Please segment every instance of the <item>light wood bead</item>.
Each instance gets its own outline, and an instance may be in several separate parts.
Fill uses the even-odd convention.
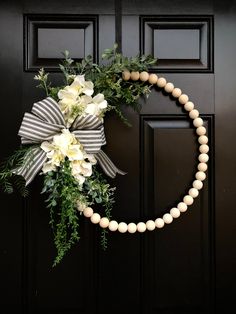
[[[140,75],[139,79],[144,82],[148,81],[149,77],[149,73],[145,71],[144,71],[140,73]]]
[[[177,207],[180,211],[181,212],[186,212],[187,210],[187,206],[184,202],[180,202],[177,206]]]
[[[194,201],[192,197],[193,196],[187,195],[185,197],[184,195],[183,202],[187,205],[192,205]]]
[[[98,213],[94,213],[90,218],[91,222],[95,224],[98,224],[99,223],[101,218],[99,214]]]
[[[165,86],[167,83],[166,79],[162,77],[160,78],[158,78],[157,82],[157,86],[160,88],[166,87]]]
[[[158,79],[158,76],[155,74],[151,74],[150,73],[149,78],[148,80],[150,84],[156,84]]]
[[[204,122],[203,122],[202,118],[198,117],[199,118],[195,118],[193,121],[193,125],[197,128],[203,125]]]
[[[165,223],[163,219],[161,218],[157,218],[155,221],[155,226],[158,228],[163,228]]]
[[[146,222],[146,226],[147,230],[152,231],[156,228],[155,223],[153,220],[149,220]]]
[[[172,96],[176,98],[179,98],[180,97],[182,93],[181,89],[177,88],[173,88],[175,89],[172,91]]]
[[[199,171],[203,171],[203,172],[207,171],[208,167],[206,163],[201,162],[201,163],[198,164],[198,169]]]
[[[209,146],[205,144],[204,144],[199,147],[199,151],[202,153],[208,153],[209,151]]]
[[[128,232],[131,233],[135,233],[137,230],[137,225],[134,223],[129,223],[128,226]]]
[[[127,224],[123,222],[119,223],[118,227],[118,231],[121,233],[123,233],[127,232],[128,228]]]
[[[102,217],[99,223],[100,227],[103,228],[107,228],[109,224],[109,219],[106,217]]]
[[[200,136],[207,134],[206,133],[206,128],[202,126],[201,126],[196,129],[196,133]]]
[[[170,215],[174,218],[178,218],[180,215],[180,210],[179,209],[174,207],[174,209],[173,207],[170,211]]]
[[[191,119],[195,119],[199,117],[199,111],[195,109],[194,109],[189,112],[189,116]]]
[[[113,220],[109,222],[109,226],[108,227],[110,231],[116,231],[118,228],[118,222],[114,220]]]
[[[207,144],[208,142],[208,137],[204,135],[202,135],[198,138],[198,142],[201,144]]]
[[[130,76],[131,80],[136,81],[138,81],[140,76],[139,72],[137,71],[132,71]]]
[[[86,207],[83,212],[84,216],[88,218],[90,218],[93,214],[93,209],[90,207]]]
[[[189,99],[189,98],[186,94],[182,94],[179,98],[178,100],[180,104],[184,104],[183,105],[187,103]]]
[[[172,214],[167,213],[163,215],[163,219],[166,224],[168,224],[172,223],[173,219],[174,218],[170,215]]]
[[[169,82],[169,83],[166,84],[164,88],[164,90],[168,93],[172,93],[173,89],[174,89],[174,85],[173,84]]]
[[[137,231],[141,233],[142,233],[146,231],[146,224],[143,222],[139,222],[137,225]]]
[[[204,181],[206,178],[206,174],[202,171],[198,171],[195,176],[197,180]]]
[[[192,198],[196,198],[199,194],[198,190],[195,188],[191,188],[188,193]]]
[[[130,79],[131,75],[130,71],[126,70],[128,71],[124,71],[122,74],[122,76],[123,80],[128,81]]]
[[[198,190],[202,189],[203,185],[202,181],[198,180],[194,180],[196,181],[193,181],[193,187]]]
[[[192,111],[194,109],[194,105],[193,102],[189,101],[184,105],[185,110],[188,111]]]
[[[198,158],[201,163],[207,163],[209,159],[209,156],[206,154],[200,154]]]

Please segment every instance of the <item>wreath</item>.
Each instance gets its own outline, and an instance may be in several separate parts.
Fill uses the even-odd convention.
[[[44,89],[47,98],[33,104],[31,112],[25,112],[18,134],[21,139],[21,145],[3,165],[0,171],[0,183],[5,192],[12,193],[15,187],[24,197],[28,195],[27,187],[37,174],[43,175],[43,186],[42,190],[47,196],[45,201],[50,213],[50,222],[53,232],[55,245],[57,252],[53,265],[58,264],[71,247],[79,240],[79,221],[81,214],[90,219],[92,223],[101,225],[101,244],[103,249],[107,249],[107,230],[133,233],[137,231],[141,233],[147,230],[151,231],[169,224],[182,213],[186,211],[188,206],[192,204],[202,188],[206,175],[209,148],[205,128],[197,110],[186,94],[162,77],[158,78],[156,74],[149,74],[147,69],[158,61],[150,56],[125,57],[117,51],[117,44],[111,49],[106,49],[101,57],[106,62],[102,65],[94,64],[90,55],[80,62],[76,62],[69,57],[69,52],[65,51],[63,60],[59,66],[65,80],[61,86],[53,86],[49,80],[49,75],[42,68],[34,78],[39,83],[37,87]],[[162,88],[179,102],[189,114],[198,135],[199,148],[198,167],[192,186],[181,202],[161,217],[145,222],[132,223],[118,222],[112,219],[115,187],[111,187],[107,180],[107,176],[113,179],[117,174],[126,175],[123,171],[119,169],[102,149],[106,142],[103,123],[106,113],[113,110],[126,125],[131,126],[122,112],[122,104],[130,107],[139,112],[141,108],[138,101],[140,97],[148,97],[152,86]],[[96,213],[91,207],[99,205],[100,212]]]

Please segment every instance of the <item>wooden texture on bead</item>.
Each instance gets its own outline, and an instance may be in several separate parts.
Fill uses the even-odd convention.
[[[160,88],[163,88],[166,84],[167,83],[165,78],[161,77],[162,78],[158,78],[157,82],[157,86]]]
[[[155,220],[155,224],[157,228],[163,228],[165,223],[163,219],[162,218],[158,218]]]
[[[192,205],[194,201],[192,197],[193,196],[187,195],[183,198],[183,202],[187,205]]]
[[[172,208],[170,211],[170,215],[174,218],[178,218],[180,215],[180,210],[177,208]]]
[[[194,105],[193,102],[189,101],[184,105],[184,109],[187,111],[192,111],[194,109]]]
[[[106,217],[102,217],[99,223],[100,227],[103,228],[107,228],[109,224],[109,219]]]
[[[198,180],[194,180],[193,183],[193,187],[198,190],[202,189],[203,185],[202,181]]]
[[[175,89],[172,91],[172,96],[176,98],[179,98],[180,97],[182,93],[181,89],[177,88],[173,88]]]
[[[167,213],[163,215],[163,221],[167,224],[168,224],[172,223],[173,219],[174,218],[170,215],[172,214]]]
[[[137,225],[137,231],[141,233],[142,233],[146,231],[146,224],[143,222],[139,222]]]
[[[191,188],[188,193],[192,198],[196,198],[199,194],[198,190],[195,188]]]
[[[202,153],[208,153],[209,151],[209,146],[205,144],[204,144],[199,147],[199,151]]]
[[[139,79],[144,82],[148,81],[149,77],[149,73],[145,71],[144,71],[140,73],[140,75]]]
[[[122,222],[121,223],[120,222],[118,226],[118,230],[120,233],[124,233],[127,232],[128,227],[126,223]]]
[[[189,98],[186,94],[182,94],[179,98],[178,100],[180,104],[184,104],[183,105],[187,103],[189,99]]]
[[[189,116],[191,119],[195,119],[199,117],[199,111],[195,109],[194,109],[189,112]]]
[[[198,171],[195,176],[197,180],[204,181],[206,178],[206,174],[202,171]]]
[[[136,81],[138,81],[140,76],[138,71],[132,71],[130,75],[131,80]]]
[[[202,135],[198,138],[198,142],[201,144],[207,144],[208,142],[208,137],[204,135]]]
[[[180,211],[181,212],[186,212],[187,211],[187,207],[186,203],[182,202],[178,203],[177,207]]]
[[[147,230],[152,231],[156,228],[155,223],[153,220],[149,220],[146,222],[146,226]]]
[[[130,79],[131,75],[132,74],[128,71],[124,71],[122,74],[122,79],[126,81],[128,81]]]
[[[169,82],[165,85],[164,89],[167,93],[171,93],[173,91],[174,87],[175,86],[171,83]]]
[[[137,225],[134,223],[129,223],[127,229],[129,233],[135,233],[137,230]]]
[[[158,79],[157,75],[155,74],[151,74],[150,73],[149,78],[148,80],[150,84],[156,84]]]
[[[209,158],[209,156],[207,154],[203,153],[204,154],[200,154],[198,158],[200,162],[204,163],[208,162]]]
[[[83,212],[84,216],[88,218],[90,218],[93,214],[93,209],[90,207],[86,207]]]
[[[109,226],[108,227],[110,231],[116,231],[118,228],[118,222],[114,220],[113,220],[109,222]]]
[[[197,127],[196,131],[197,135],[201,136],[206,134],[206,128],[202,126],[198,127]]]
[[[99,223],[101,218],[99,214],[98,213],[94,213],[91,217],[90,219],[92,223],[97,224]]]
[[[206,163],[202,162],[198,164],[198,169],[199,171],[203,171],[203,172],[207,171],[208,167]]]

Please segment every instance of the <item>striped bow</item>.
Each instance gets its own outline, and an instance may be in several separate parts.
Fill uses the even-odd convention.
[[[21,144],[39,144],[45,141],[51,141],[55,135],[60,133],[62,129],[66,129],[66,124],[58,103],[49,97],[34,104],[31,113],[25,113],[18,135],[21,136]],[[103,124],[98,117],[92,115],[88,115],[84,117],[80,116],[77,117],[70,128],[70,132],[74,134],[77,140],[82,144],[85,151],[89,154],[94,154],[100,166],[107,175],[113,178],[115,177],[117,173],[124,175],[125,173],[117,168],[106,154],[101,150],[101,146],[105,145],[106,143]],[[31,150],[28,156],[26,155],[24,164],[13,172],[24,177],[27,185],[32,181],[38,172],[42,169],[43,165],[47,160],[46,152],[41,149],[39,145]]]

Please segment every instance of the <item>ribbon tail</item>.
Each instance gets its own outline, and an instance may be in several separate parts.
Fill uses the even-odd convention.
[[[99,164],[105,173],[107,175],[112,178],[115,178],[117,173],[121,175],[125,175],[126,173],[116,167],[109,157],[101,150],[95,155],[97,160],[98,160]]]
[[[23,165],[13,170],[13,174],[14,173],[21,176],[25,179],[26,183],[26,187],[34,178],[37,174],[42,168],[47,159],[46,153],[39,147],[36,147],[31,150],[26,154]]]

